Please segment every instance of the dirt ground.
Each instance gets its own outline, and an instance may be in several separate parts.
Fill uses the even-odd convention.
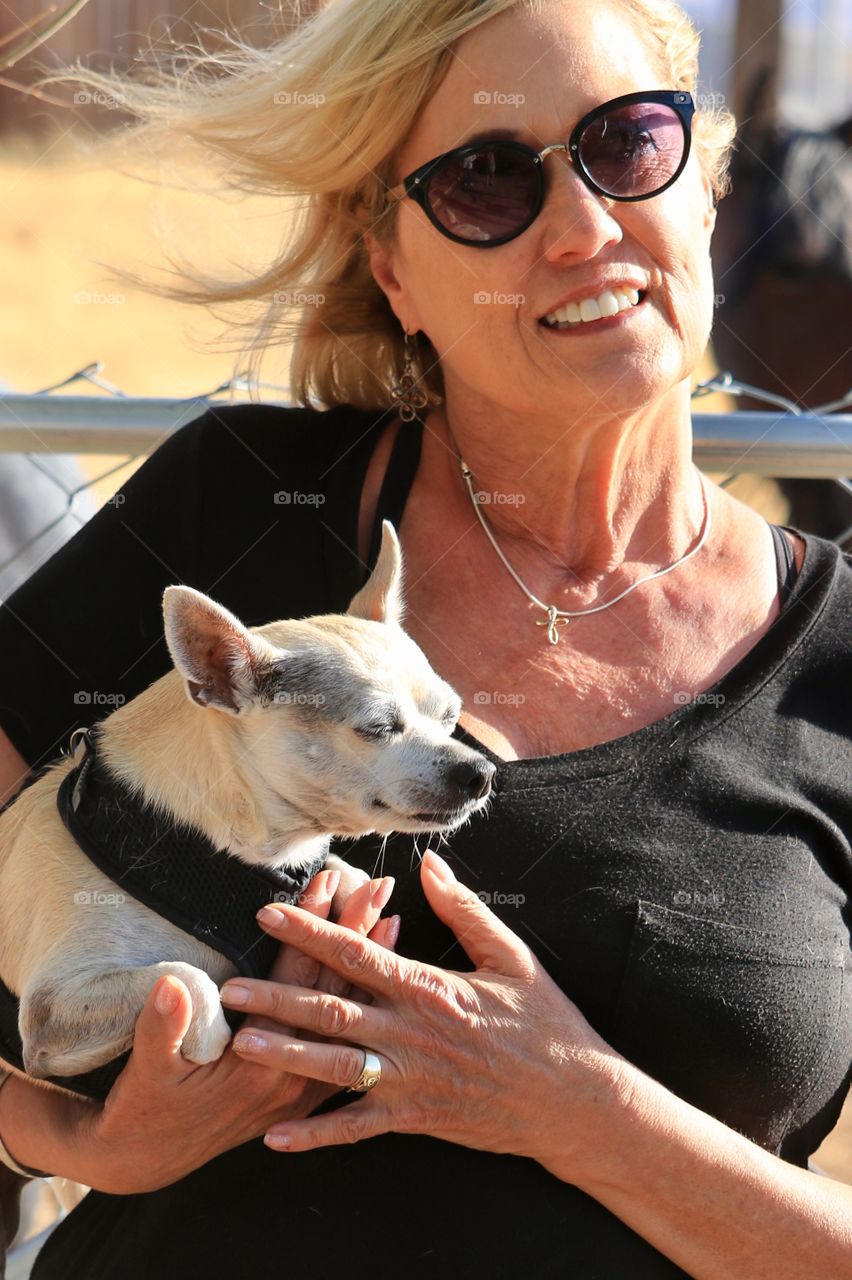
[[[178,178],[173,169],[146,170],[151,182],[135,181],[117,171],[87,165],[64,144],[36,145],[5,139],[0,157],[0,382],[17,391],[33,393],[97,359],[104,361],[104,377],[131,395],[180,396],[204,393],[232,375],[239,362],[235,346],[221,346],[223,323],[205,312],[149,296],[114,278],[102,263],[116,263],[148,277],[167,264],[162,242],[189,256],[196,267],[233,276],[239,269],[268,262],[280,241],[285,210],[280,202],[260,198],[223,200],[156,185],[158,173],[170,183]],[[838,1126],[813,1159],[831,1176],[852,1183],[852,1100]],[[759,505],[770,518],[784,517],[771,486],[743,476],[739,491],[743,500]],[[283,350],[265,364],[264,375],[269,381],[287,385],[287,353]],[[103,503],[133,469],[124,468],[97,489],[97,500]],[[85,458],[86,473],[95,477],[115,465],[116,458]],[[702,412],[727,407],[720,396],[702,401]],[[134,170],[145,172],[133,156]],[[713,367],[710,356],[702,376]]]

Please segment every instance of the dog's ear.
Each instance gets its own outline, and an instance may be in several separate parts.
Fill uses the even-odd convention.
[[[163,606],[166,641],[176,669],[185,677],[188,697],[203,708],[211,706],[236,715],[257,701],[259,679],[279,654],[262,638],[253,634],[228,610],[202,593],[186,586],[169,586],[164,593]]]
[[[404,608],[402,593],[402,583],[403,569],[401,548],[394,528],[390,521],[384,520],[382,527],[382,542],[376,565],[369,579],[352,600],[347,611],[350,616],[386,623],[401,625]]]

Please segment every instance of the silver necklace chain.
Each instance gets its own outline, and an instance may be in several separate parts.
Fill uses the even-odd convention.
[[[546,613],[546,618],[536,620],[536,626],[547,627],[548,640],[552,645],[559,641],[558,625],[566,625],[569,619],[596,613],[610,608],[638,587],[670,572],[684,563],[697,553],[705,543],[710,530],[711,520],[705,477],[699,472],[704,504],[704,518],[698,541],[690,550],[671,564],[639,579],[606,603],[576,611],[558,609],[555,605],[544,603],[528,589],[499,547],[482,513],[481,503],[477,502],[473,485],[473,474],[463,459],[459,459],[461,471],[474,509],[484,531],[501,561],[531,602]]]

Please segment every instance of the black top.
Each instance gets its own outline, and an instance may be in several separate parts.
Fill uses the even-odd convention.
[[[676,700],[670,716],[619,739],[571,753],[498,764],[492,813],[451,837],[448,856],[459,872],[525,940],[602,1036],[665,1086],[800,1167],[835,1123],[850,1083],[852,1020],[848,912],[852,878],[849,714],[843,708],[852,673],[852,563],[830,543],[806,534],[805,562],[780,617],[744,658],[707,693]],[[122,490],[123,502],[108,505],[0,609],[0,725],[33,766],[55,754],[77,723],[92,723],[111,708],[103,699],[133,696],[169,668],[159,607],[164,586],[181,580],[214,596],[249,624],[345,608],[365,575],[356,553],[359,499],[367,464],[387,417],[342,408],[328,413],[252,406],[217,409],[169,438]],[[271,1265],[297,1277],[482,1275],[659,1280],[684,1274],[595,1201],[526,1159],[480,1153],[427,1137],[388,1135],[351,1147],[281,1157],[252,1141],[160,1192],[125,1198],[91,1192],[49,1239],[35,1266],[33,1280],[122,1280],[253,1275]],[[470,964],[425,904],[412,860],[412,836],[389,840],[384,865],[398,877],[393,905],[403,916],[400,952],[459,970]],[[350,860],[375,871],[381,842],[369,838],[343,846]]]

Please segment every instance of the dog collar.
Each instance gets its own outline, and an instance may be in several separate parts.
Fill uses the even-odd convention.
[[[57,804],[64,825],[85,854],[119,888],[232,961],[242,975],[265,978],[278,949],[279,943],[263,933],[255,918],[259,909],[271,901],[293,902],[326,861],[325,851],[295,873],[249,865],[214,845],[209,838],[150,805],[107,769],[97,750],[97,730],[78,730],[72,737],[72,750],[79,735],[86,749],[83,758],[58,787]]]
[[[82,850],[122,893],[129,895],[232,961],[241,975],[264,978],[268,973],[280,944],[262,932],[255,917],[260,908],[271,901],[293,902],[327,860],[323,852],[309,865],[293,873],[248,865],[222,850],[191,827],[153,809],[106,768],[97,751],[97,729],[79,729],[71,737],[72,753],[81,739],[86,748],[82,760],[63,778],[56,801],[64,825]],[[0,979],[0,1051],[4,1059],[23,1071],[22,1048],[18,1026],[19,998]],[[108,1063],[80,1076],[55,1078],[53,1083],[86,1096],[103,1098],[126,1063],[128,1052]],[[241,1017],[233,1010],[223,1010],[233,1030]],[[82,890],[79,906],[93,905]]]

